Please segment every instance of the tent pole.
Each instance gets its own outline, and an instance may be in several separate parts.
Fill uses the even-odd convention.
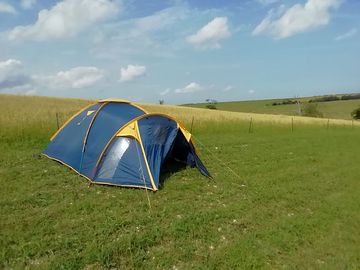
[[[58,131],[60,127],[59,124],[59,116],[57,111],[56,114],[56,119],[57,125],[57,129]]]
[[[146,194],[148,202],[149,208],[150,212],[151,210],[151,204],[147,188],[145,179],[142,166],[141,163],[140,155],[139,153],[139,149],[137,143],[138,143],[136,139],[135,141],[136,149],[138,155],[139,165],[140,166],[139,169],[140,176],[142,177],[144,184]]]

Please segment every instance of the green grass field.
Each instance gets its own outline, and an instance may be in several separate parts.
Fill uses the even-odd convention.
[[[280,102],[284,99],[274,99],[272,100],[241,101],[231,102],[219,102],[216,106],[218,110],[231,111],[238,112],[257,113],[281,115],[288,115],[292,116],[299,115],[299,105],[295,104],[275,106],[270,105],[274,102]],[[360,106],[360,100],[338,100],[340,101],[322,102],[318,102],[318,110],[322,113],[324,118],[341,119],[351,119],[351,112]],[[185,106],[188,106],[200,108],[206,108],[207,103],[201,103],[197,104],[189,104]],[[302,98],[298,100],[300,100],[303,102],[307,102],[310,98]],[[301,109],[303,105],[300,105],[300,111]]]
[[[218,118],[206,116],[208,111],[193,110],[197,117],[193,129],[200,156],[214,177],[214,181],[203,178],[197,170],[189,168],[168,174],[164,186],[156,193],[150,192],[151,210],[144,190],[120,188],[94,185],[89,188],[86,180],[64,166],[47,158],[35,159],[33,155],[42,151],[57,128],[56,112],[62,122],[90,101],[82,100],[10,96],[0,95],[0,211],[0,268],[5,269],[245,269],[254,268],[277,269],[360,269],[360,126],[343,122],[327,125],[322,122],[295,122],[294,129],[284,122],[256,120],[250,133],[248,118],[236,117],[235,113],[210,112],[222,116]],[[192,118],[176,112],[188,110],[147,105],[149,111],[166,111],[181,119],[189,126]]]

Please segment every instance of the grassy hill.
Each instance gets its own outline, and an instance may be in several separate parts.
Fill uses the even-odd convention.
[[[292,117],[217,111],[171,106],[143,105],[150,112],[165,112],[180,119],[189,127],[194,116],[193,134],[200,156],[214,177],[214,181],[205,178],[196,170],[191,168],[164,173],[165,184],[158,192],[149,194],[152,207],[149,209],[145,191],[96,185],[88,187],[86,180],[58,163],[45,158],[35,159],[32,154],[42,152],[60,123],[91,101],[83,100],[0,95],[0,210],[0,268],[9,269],[245,269],[253,268],[354,269],[360,268],[360,203],[359,172],[360,126],[358,122],[319,119],[296,117],[292,126]],[[253,124],[249,130],[249,118]]]
[[[254,101],[246,101],[224,102],[219,102],[216,106],[218,110],[231,111],[237,112],[258,113],[267,114],[286,115],[295,116],[299,115],[299,110],[310,100],[319,97],[307,97],[305,98],[300,98],[295,100],[301,100],[302,105],[293,104],[273,106],[272,103],[279,103],[287,99],[258,100]],[[318,102],[318,110],[322,113],[324,118],[342,119],[346,119],[350,120],[352,111],[360,106],[360,100],[343,100],[324,102]],[[186,106],[201,108],[206,108],[207,103],[201,103],[197,104],[187,104]],[[294,100],[296,99],[289,99]]]

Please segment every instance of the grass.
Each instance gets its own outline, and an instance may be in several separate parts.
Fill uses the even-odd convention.
[[[299,105],[295,104],[285,105],[272,106],[271,104],[274,102],[280,102],[284,100],[278,99],[273,100],[242,101],[228,102],[221,102],[215,105],[218,110],[239,112],[264,114],[283,115],[295,116],[299,115]],[[351,113],[354,109],[358,108],[360,104],[360,100],[338,100],[340,101],[322,102],[317,103],[319,111],[322,113],[324,118],[337,119],[342,119],[351,120]],[[206,108],[207,103],[201,103],[197,104],[190,104],[185,106],[201,108]],[[299,98],[303,102],[307,102],[310,98]]]
[[[88,188],[86,180],[58,163],[45,158],[35,159],[32,155],[40,152],[46,147],[49,138],[57,127],[55,112],[59,113],[61,122],[90,101],[82,100],[5,96],[0,96],[0,207],[1,211],[0,230],[0,268],[23,269],[199,269],[297,268],[302,269],[358,269],[360,265],[360,206],[359,169],[360,129],[357,125],[331,124],[327,126],[317,121],[295,122],[293,133],[290,126],[272,116],[273,121],[256,119],[251,134],[247,116],[223,113],[213,120],[217,112],[207,115],[208,111],[197,110],[193,129],[200,155],[216,180],[210,181],[191,168],[175,172],[167,178],[162,189],[155,193],[149,193],[152,209],[148,207],[145,190],[118,188],[95,185]],[[147,105],[148,110],[173,112],[189,125],[191,119],[190,114],[174,108]],[[236,175],[226,168],[231,167]]]

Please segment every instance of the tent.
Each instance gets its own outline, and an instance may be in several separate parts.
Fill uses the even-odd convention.
[[[193,167],[197,167],[203,175],[210,177],[209,173],[197,155],[191,136],[184,126],[168,115],[162,114],[148,113],[140,107],[130,102],[123,100],[108,99],[99,101],[86,107],[72,117],[52,136],[51,141],[42,154],[69,167],[93,183],[119,186],[144,188],[155,191],[159,189],[160,174],[161,168],[165,161],[169,158],[182,162]]]

